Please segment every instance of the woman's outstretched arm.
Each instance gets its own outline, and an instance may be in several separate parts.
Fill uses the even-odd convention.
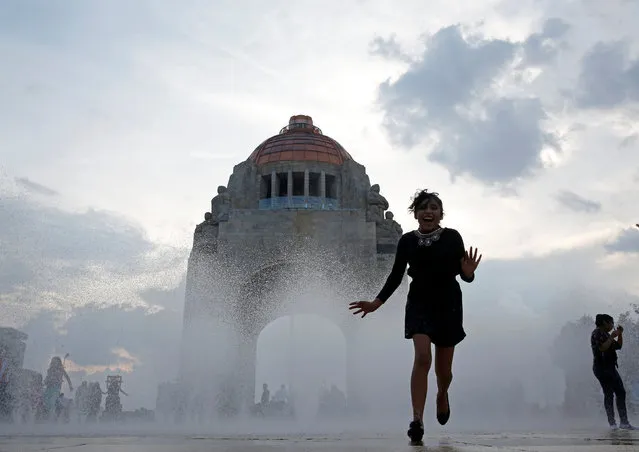
[[[392,269],[383,287],[376,298],[376,299],[383,303],[389,298],[400,285],[402,281],[408,262],[408,252],[407,247],[408,243],[404,235],[399,240]]]

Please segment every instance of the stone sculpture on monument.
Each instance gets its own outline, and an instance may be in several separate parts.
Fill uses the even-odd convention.
[[[212,199],[211,204],[211,210],[214,222],[219,223],[219,222],[228,221],[231,204],[231,198],[226,187],[224,186],[218,186],[217,191],[218,194]]]
[[[380,186],[377,184],[373,184],[370,188],[367,195],[367,221],[378,223],[382,223],[384,219],[384,211],[389,208],[389,204],[385,197],[380,194]]]
[[[219,232],[219,223],[213,221],[213,214],[210,212],[206,212],[204,216],[204,221],[196,226],[194,233],[194,248],[200,249],[204,252],[215,252],[217,245],[217,240]]]

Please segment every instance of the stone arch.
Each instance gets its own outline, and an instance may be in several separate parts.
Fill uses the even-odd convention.
[[[288,395],[294,401],[285,408],[293,408],[296,415],[304,417],[315,417],[320,409],[320,391],[323,389],[328,391],[333,385],[341,391],[342,396],[347,396],[348,344],[344,331],[334,320],[324,315],[316,314],[298,314],[281,315],[265,326],[258,335],[255,360],[256,364],[255,375],[255,401],[259,403],[263,383],[268,383],[272,398],[276,393],[281,384],[285,384]]]
[[[243,339],[240,352],[243,356],[241,365],[236,374],[244,376],[243,390],[246,403],[251,407],[255,398],[255,378],[258,337],[267,325],[279,318],[288,315],[316,315],[326,319],[340,330],[346,346],[346,385],[343,389],[351,398],[356,392],[352,388],[355,377],[352,371],[355,364],[353,360],[352,337],[356,334],[357,323],[349,312],[345,301],[331,296],[324,297],[324,293],[339,293],[339,287],[332,287],[327,281],[335,271],[322,276],[312,273],[314,269],[300,268],[294,261],[274,260],[248,276],[240,285],[237,292],[237,297],[232,307],[238,333]],[[309,270],[311,275],[307,280],[303,279]],[[300,300],[300,297],[315,297],[308,300]]]
[[[242,334],[248,337],[257,334],[268,324],[283,315],[302,314],[312,314],[322,316],[339,327],[344,335],[351,326],[345,303],[343,313],[339,311],[339,288],[334,285],[329,288],[331,274],[321,275],[313,273],[313,269],[300,269],[296,263],[282,260],[276,260],[262,267],[247,277],[241,284],[237,293],[237,298],[233,308],[233,315]],[[324,301],[316,289],[329,294]],[[308,297],[301,303],[300,297]]]
[[[264,327],[276,318],[275,314],[277,307],[275,296],[278,292],[283,292],[282,284],[286,274],[291,274],[292,264],[280,260],[268,264],[251,273],[240,285],[235,305],[233,307],[233,314],[240,333],[247,337],[257,337]]]

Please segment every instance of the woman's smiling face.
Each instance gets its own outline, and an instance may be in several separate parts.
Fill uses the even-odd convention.
[[[438,227],[442,218],[442,209],[440,204],[436,198],[429,198],[416,207],[414,215],[419,224],[419,229],[423,231],[432,231]]]

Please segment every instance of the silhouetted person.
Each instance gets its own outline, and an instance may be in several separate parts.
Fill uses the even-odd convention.
[[[107,393],[102,391],[99,382],[93,382],[89,384],[87,392],[87,413],[86,422],[95,422],[100,411],[102,399],[102,395]]]
[[[69,377],[64,368],[61,358],[57,356],[52,358],[44,382],[45,387],[44,402],[45,413],[48,415],[54,414],[57,401],[60,395],[63,382],[65,378],[71,392],[74,390]]]
[[[266,383],[264,383],[263,386],[263,391],[261,397],[261,402],[262,408],[263,408],[267,407],[270,401],[270,392]]]
[[[423,415],[427,391],[428,375],[431,365],[431,343],[435,345],[435,370],[437,378],[437,418],[440,424],[446,424],[450,416],[448,390],[452,380],[452,366],[454,349],[466,336],[463,327],[462,293],[456,277],[460,276],[463,281],[471,283],[481,259],[476,250],[466,251],[461,235],[454,229],[440,227],[444,215],[443,204],[437,193],[422,190],[416,194],[409,208],[418,222],[418,229],[402,235],[398,243],[394,264],[385,284],[374,301],[362,301],[351,303],[349,309],[362,316],[375,311],[388,299],[401,284],[407,266],[411,280],[405,312],[405,338],[413,341],[415,355],[411,379],[411,395],[413,410],[413,420],[409,426],[408,435],[413,442],[419,442],[423,437]]]
[[[288,402],[288,397],[285,385],[283,383],[280,388],[278,390],[273,397],[273,402],[276,402],[284,404]]]
[[[331,387],[329,395],[332,414],[339,415],[343,414],[346,408],[346,398],[344,393],[334,384]]]
[[[82,382],[75,392],[74,402],[77,413],[78,419],[80,421],[82,415],[86,415],[87,411],[88,393],[88,381],[82,381]]]
[[[629,422],[627,414],[626,401],[626,392],[621,378],[617,370],[617,351],[623,347],[623,327],[619,326],[614,330],[614,320],[609,314],[597,314],[595,320],[596,328],[591,335],[591,346],[593,354],[593,372],[602,387],[604,395],[604,404],[610,428],[617,429],[613,401],[615,397],[620,419],[620,428],[631,430],[635,429]]]

